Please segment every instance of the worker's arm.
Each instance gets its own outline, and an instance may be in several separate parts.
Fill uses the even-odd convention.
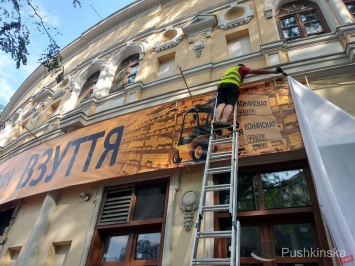
[[[248,73],[249,74],[261,75],[264,74],[277,74],[279,73],[275,70],[259,69],[250,69]]]

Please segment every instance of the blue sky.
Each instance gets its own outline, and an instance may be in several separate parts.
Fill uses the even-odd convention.
[[[104,18],[135,1],[131,0],[81,0],[81,7],[73,8],[73,0],[33,0],[33,2],[41,8],[44,21],[51,26],[57,28],[62,35],[58,35],[55,39],[58,45],[62,48],[77,38],[86,30],[101,20],[100,16]],[[48,40],[37,32],[33,31],[34,26],[29,23],[28,26],[34,34],[31,36],[29,50],[30,55],[26,66],[22,66],[17,70],[15,63],[10,56],[0,50],[0,104],[6,106],[14,93],[31,73],[39,66],[38,60],[48,44]],[[93,10],[95,9],[99,15]]]

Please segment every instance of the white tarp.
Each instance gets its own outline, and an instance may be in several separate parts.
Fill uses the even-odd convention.
[[[329,102],[295,80],[290,77],[288,77],[290,87],[300,128],[315,184],[320,205],[333,238],[337,249],[341,257],[340,261],[347,266],[355,266],[354,258],[355,254],[355,118],[341,109]]]

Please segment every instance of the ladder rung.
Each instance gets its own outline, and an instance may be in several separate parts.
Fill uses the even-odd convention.
[[[233,140],[233,138],[221,138],[219,139],[214,139],[211,141],[213,145],[214,144],[224,144],[231,143]]]
[[[223,184],[219,185],[207,186],[205,188],[206,191],[222,191],[229,190],[231,185],[229,184]]]
[[[230,258],[206,258],[202,259],[194,259],[193,261],[193,265],[230,265]]]
[[[224,211],[229,210],[229,204],[226,204],[222,205],[216,205],[204,206],[202,207],[203,211]]]
[[[232,236],[232,231],[230,230],[226,231],[220,231],[202,232],[198,232],[197,235],[198,237],[203,238],[227,238]]]
[[[206,171],[210,174],[220,173],[231,172],[231,166],[224,166],[226,167],[210,168]]]
[[[210,159],[212,160],[216,160],[226,158],[231,158],[232,156],[232,151],[227,151],[225,152],[219,152],[211,153],[210,155]]]

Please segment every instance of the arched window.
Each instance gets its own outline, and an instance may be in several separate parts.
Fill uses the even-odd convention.
[[[86,81],[81,90],[80,94],[78,98],[78,102],[80,102],[87,99],[92,95],[93,91],[94,88],[98,80],[100,74],[100,70],[98,70],[89,77]]]
[[[116,71],[111,89],[110,88],[110,93],[112,93],[121,90],[127,86],[128,85],[134,83],[139,63],[139,54],[133,54],[122,61]]]
[[[348,9],[351,14],[355,17],[355,0],[343,0]]]
[[[296,1],[287,4],[279,8],[276,15],[277,19],[277,22],[282,39],[291,40],[295,40],[323,34],[330,31],[323,17],[319,8],[315,3],[308,1]]]

